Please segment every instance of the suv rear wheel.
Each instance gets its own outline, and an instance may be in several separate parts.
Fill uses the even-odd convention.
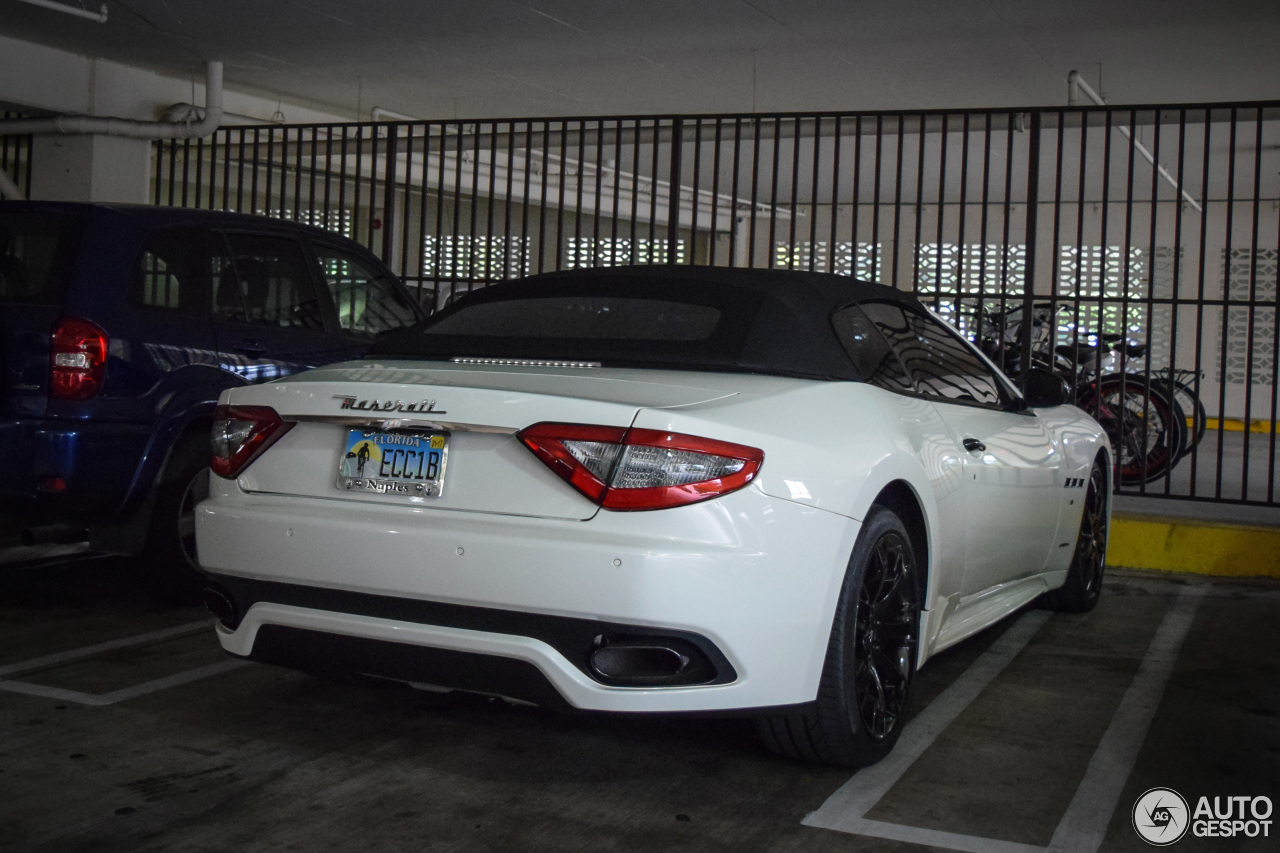
[[[208,440],[203,431],[186,433],[174,446],[157,488],[142,557],[152,591],[163,600],[177,604],[197,604],[205,582],[198,561],[195,538],[195,506],[209,495]]]

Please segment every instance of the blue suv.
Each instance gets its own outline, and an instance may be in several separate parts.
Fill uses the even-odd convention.
[[[226,388],[282,377],[307,368],[359,356],[379,333],[419,321],[424,313],[402,284],[366,249],[333,233],[291,222],[222,212],[154,207],[0,201],[0,511],[42,530],[65,525],[88,530],[91,546],[106,552],[143,555],[158,593],[173,600],[188,600],[199,585],[194,539],[193,509],[207,490],[210,424],[217,397]]]

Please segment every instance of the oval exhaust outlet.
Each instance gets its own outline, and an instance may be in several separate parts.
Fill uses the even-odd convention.
[[[202,600],[207,609],[225,625],[230,628],[236,626],[238,611],[234,602],[228,595],[219,588],[210,586],[202,590]]]
[[[591,667],[598,676],[609,681],[659,683],[678,677],[690,662],[689,657],[667,646],[646,643],[620,642],[597,649],[591,656]]]

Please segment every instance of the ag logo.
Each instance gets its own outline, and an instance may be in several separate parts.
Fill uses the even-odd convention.
[[[1142,839],[1155,846],[1168,846],[1180,840],[1186,834],[1190,821],[1189,811],[1185,798],[1169,788],[1153,788],[1144,793],[1133,806],[1132,821],[1135,830]]]

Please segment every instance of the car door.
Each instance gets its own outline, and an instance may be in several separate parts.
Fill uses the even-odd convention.
[[[301,242],[294,236],[217,231],[217,246],[213,259],[217,314],[214,321],[222,367],[251,382],[267,381],[354,356],[364,349],[340,335],[327,298],[318,292]]]
[[[1016,405],[1017,398],[1009,385],[953,330],[929,314],[899,304],[867,303],[862,306],[897,352],[920,393],[930,398],[950,431],[963,473],[960,488],[965,509],[965,567],[961,593],[965,596],[1042,571],[1053,544],[1063,489],[1062,458],[1034,411]]]
[[[128,339],[134,357],[148,360],[153,371],[142,375],[150,396],[164,397],[189,381],[178,376],[180,371],[193,366],[216,367],[219,363],[213,319],[211,288],[206,261],[207,231],[200,226],[175,226],[157,230],[147,235],[129,288],[129,302],[134,311],[128,315],[129,329],[117,331],[117,337]]]

